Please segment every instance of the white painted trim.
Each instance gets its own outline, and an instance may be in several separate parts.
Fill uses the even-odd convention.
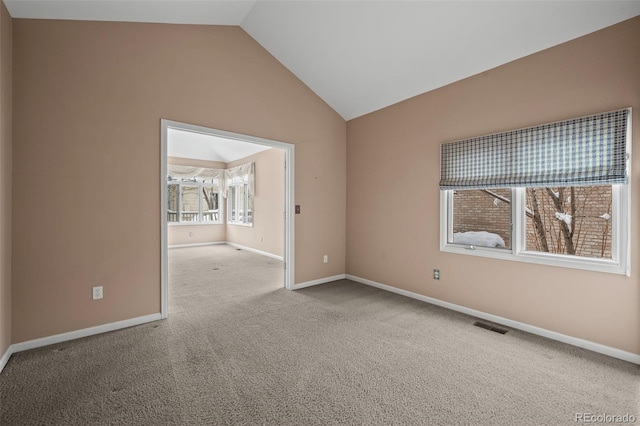
[[[262,255],[268,257],[283,261],[283,256],[281,256],[270,253],[249,247],[230,242],[227,241],[226,244],[240,249]]]
[[[405,296],[472,316],[537,335],[602,354],[636,364],[640,364],[640,355],[586,340],[566,335],[538,327],[505,318],[455,304],[397,288],[370,280],[347,274],[346,278],[353,281]]]
[[[169,245],[168,247],[169,249],[180,248],[196,247],[205,246],[218,245],[227,244],[227,242],[225,241],[220,241],[216,242],[212,242],[196,243],[187,244]]]
[[[216,136],[222,138],[279,148],[285,150],[285,169],[284,242],[284,287],[290,290],[294,288],[295,272],[295,250],[294,246],[295,236],[294,210],[295,206],[294,196],[295,192],[295,144],[288,143],[252,136],[239,134],[211,128],[174,121],[166,119],[160,119],[161,128],[160,185],[161,194],[159,211],[161,220],[161,309],[161,315],[163,319],[168,317],[168,228],[165,210],[167,203],[167,152],[168,132],[169,128]]]
[[[348,277],[344,274],[339,274],[341,275],[337,275],[318,279],[297,284],[294,285],[292,289],[295,290],[317,285],[344,279]]]
[[[161,314],[157,313],[148,315],[87,328],[70,332],[55,335],[19,343],[13,344],[13,353],[19,352],[81,338],[126,328],[151,322],[161,320]]]
[[[161,121],[161,136],[160,175],[160,206],[159,211],[161,222],[160,236],[161,244],[161,249],[160,253],[161,259],[161,315],[162,319],[168,318],[168,221],[166,211],[168,198],[167,197],[168,188],[167,175],[167,164],[168,156],[167,152],[168,132],[168,125],[163,118]]]
[[[14,349],[14,345],[10,345],[0,359],[0,373],[2,372],[4,368],[7,364],[11,356],[15,351]]]
[[[285,161],[284,165],[285,171],[285,195],[284,218],[285,229],[284,260],[285,289],[293,290],[295,282],[295,202],[295,145],[289,143],[289,147],[285,153]]]

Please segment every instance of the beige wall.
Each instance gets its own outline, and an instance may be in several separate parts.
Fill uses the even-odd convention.
[[[285,176],[283,167],[285,156],[285,150],[273,148],[228,164],[229,168],[255,161],[254,226],[250,227],[230,224],[226,226],[227,241],[259,250],[279,256],[284,256],[284,203],[285,193],[284,180]]]
[[[11,343],[11,228],[12,156],[12,20],[3,2],[0,6],[0,358],[6,352]]]
[[[15,19],[14,24],[14,209],[21,213],[13,217],[13,343],[160,312],[160,119],[163,118],[296,144],[295,198],[304,211],[295,221],[296,283],[303,282],[345,272],[346,126],[344,120],[238,27],[227,27]],[[91,286],[104,285],[104,300],[91,301]],[[321,253],[328,253],[334,261],[324,266]]]
[[[640,223],[638,190],[640,183],[640,17],[508,64],[351,121],[348,125],[347,273],[496,315],[635,353],[640,353],[640,292],[639,281]],[[439,251],[439,145],[444,142],[621,108],[633,106],[633,138],[631,224],[631,277],[444,253]],[[441,281],[431,279],[433,268],[441,269]]]
[[[169,246],[175,245],[194,244],[213,242],[222,242],[226,241],[226,228],[225,224],[214,224],[210,225],[168,225],[167,238]],[[168,157],[167,162],[170,164],[223,169],[227,168],[226,163],[194,159],[181,158],[177,157]]]

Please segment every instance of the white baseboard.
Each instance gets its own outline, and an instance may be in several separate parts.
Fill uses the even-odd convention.
[[[348,277],[344,274],[343,274],[322,278],[293,285],[292,290],[296,290],[312,286],[326,283],[343,279]]]
[[[169,245],[168,248],[170,249],[179,248],[196,247],[213,245],[217,245],[226,244],[226,242],[224,241],[221,241],[217,242],[211,242],[197,243],[187,244]]]
[[[283,261],[283,256],[281,256],[270,253],[249,247],[230,242],[227,241],[226,244],[230,245],[237,248],[247,251],[255,253],[272,258],[282,261]]]
[[[161,313],[148,315],[111,323],[92,327],[74,331],[18,343],[12,345],[12,353],[15,353],[36,348],[72,340],[85,337],[126,328],[150,322],[156,321],[161,319]]]
[[[169,245],[168,248],[171,249],[180,248],[197,247],[215,245],[219,245],[226,244],[240,249],[258,254],[279,260],[283,262],[283,256],[276,255],[274,254],[256,249],[238,244],[226,241],[220,241],[216,242],[211,242],[199,243],[187,244]]]
[[[0,359],[0,373],[1,373],[8,362],[11,356],[15,351],[14,350],[14,345],[10,345]]]
[[[636,364],[640,364],[640,355],[586,340],[566,335],[538,327],[505,318],[466,307],[397,288],[348,274],[347,273],[346,278],[353,281],[405,296],[472,316],[544,337],[578,347],[626,361]]]

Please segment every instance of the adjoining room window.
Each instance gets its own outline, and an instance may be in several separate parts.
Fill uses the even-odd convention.
[[[211,224],[222,223],[222,211],[220,207],[220,201],[219,192],[221,187],[220,183],[223,178],[224,170],[184,166],[168,165],[168,195],[167,218],[169,224],[200,224],[207,223]]]
[[[180,185],[181,199],[180,205],[181,207],[181,222],[201,222],[200,218],[199,187],[186,184]]]
[[[168,200],[167,221],[170,223],[175,223],[179,222],[179,202],[178,204],[179,196],[179,185],[169,182],[168,187]]]
[[[212,186],[212,180],[205,180],[200,191],[201,197],[200,202],[202,206],[202,222],[210,222],[212,223],[221,222],[219,203],[219,197],[218,186]]]
[[[629,274],[629,196],[631,108],[607,113],[443,144],[441,148],[441,251],[624,274]]]
[[[227,201],[227,223],[249,226],[253,226],[253,211],[254,189],[255,185],[254,180],[254,163],[249,163],[225,170],[225,181]]]

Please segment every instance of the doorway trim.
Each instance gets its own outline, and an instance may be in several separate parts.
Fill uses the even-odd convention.
[[[294,184],[295,170],[294,166],[295,154],[295,145],[288,143],[225,131],[161,118],[161,151],[160,186],[161,194],[160,198],[161,238],[161,317],[164,319],[168,317],[168,227],[166,211],[167,201],[167,158],[168,128],[199,133],[228,139],[257,144],[283,149],[285,153],[285,191],[284,222],[284,287],[289,290],[294,290],[294,230]]]

